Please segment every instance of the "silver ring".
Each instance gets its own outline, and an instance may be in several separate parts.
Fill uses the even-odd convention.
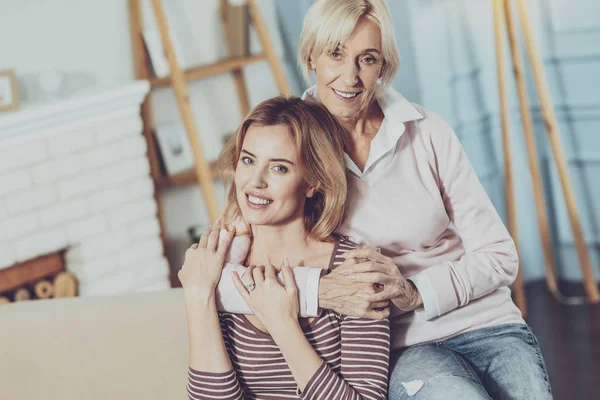
[[[246,284],[245,286],[248,292],[250,292],[254,290],[255,288],[255,284],[253,283],[248,283],[250,284]]]

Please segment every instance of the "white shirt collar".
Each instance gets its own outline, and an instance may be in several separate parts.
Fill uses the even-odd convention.
[[[386,92],[376,98],[384,114],[384,120],[377,134],[372,141],[368,159],[362,173],[349,156],[345,156],[346,164],[349,169],[360,177],[368,173],[369,169],[383,157],[394,149],[399,139],[405,131],[405,122],[418,120],[423,118],[422,114],[404,97],[400,93],[390,87]],[[312,86],[305,91],[302,97],[303,100],[312,101],[318,101],[316,90],[316,86]]]

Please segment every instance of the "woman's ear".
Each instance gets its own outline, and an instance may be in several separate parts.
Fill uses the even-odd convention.
[[[308,60],[308,66],[310,71],[312,71],[316,70],[316,67],[314,62],[313,61],[313,56],[311,55]]]
[[[316,192],[316,188],[315,188],[311,186],[307,191],[306,196],[308,198],[312,198]]]

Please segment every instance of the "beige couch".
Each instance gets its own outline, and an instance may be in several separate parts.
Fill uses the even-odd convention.
[[[110,297],[80,298],[14,303],[0,307],[0,400],[37,399],[76,400],[124,400],[139,399],[148,400],[187,399],[185,388],[187,376],[188,348],[186,320],[181,288],[161,292],[130,294]]]

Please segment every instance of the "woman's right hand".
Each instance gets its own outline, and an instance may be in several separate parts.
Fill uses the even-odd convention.
[[[217,225],[208,229],[201,237],[199,243],[193,245],[185,252],[185,259],[182,267],[178,273],[178,277],[182,284],[186,296],[190,296],[194,298],[206,298],[214,295],[215,289],[219,281],[227,252],[235,234],[235,227],[224,228],[227,233],[220,239],[221,226]]]
[[[390,313],[390,303],[386,300],[373,302],[368,298],[381,290],[376,284],[370,283],[358,282],[347,272],[357,262],[352,258],[346,260],[339,266],[329,273],[321,277],[319,283],[319,307],[332,310],[340,314],[379,320],[388,318]]]

